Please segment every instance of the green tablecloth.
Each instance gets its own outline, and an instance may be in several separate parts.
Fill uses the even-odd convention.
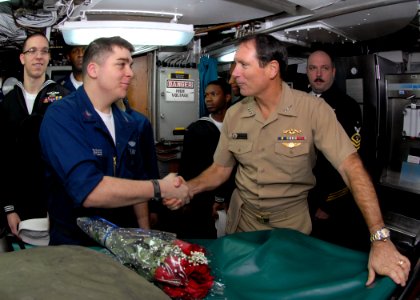
[[[225,287],[223,296],[217,295],[208,295],[207,300],[225,299],[232,300],[251,300],[320,299],[325,300],[332,299],[349,299],[378,300],[389,299],[396,287],[395,283],[388,277],[377,277],[375,283],[369,287],[364,287],[367,279],[367,266],[368,254],[351,250],[313,238],[296,231],[287,229],[277,229],[269,231],[248,232],[232,234],[216,240],[190,240],[207,248],[213,274]],[[13,269],[12,265],[3,255],[0,259],[0,270],[8,269],[13,275],[18,277],[28,269],[20,264],[19,269]],[[48,252],[61,247],[69,251],[65,245],[58,247],[48,247],[44,250],[30,249],[28,255],[33,251]],[[84,263],[83,269],[75,271],[84,273],[84,270],[93,269],[92,264],[96,265],[102,263],[92,261],[89,266]],[[4,275],[0,280],[2,287],[5,282]],[[129,284],[124,288],[139,288]],[[22,283],[15,287],[20,288],[26,285]],[[0,287],[0,299],[13,299],[3,298]],[[85,254],[83,250],[80,259],[84,258]],[[115,272],[115,278],[122,277]],[[105,249],[97,248],[97,252]],[[76,253],[81,251],[75,248]],[[53,271],[55,266],[50,266]],[[147,281],[141,283],[147,285]],[[77,259],[73,256],[72,261]],[[99,299],[93,297],[89,299]]]
[[[368,254],[351,250],[310,237],[293,230],[285,229],[278,229],[269,231],[238,233],[215,240],[197,240],[193,241],[207,247],[213,272],[225,285],[224,295],[228,300],[263,299],[347,299],[372,299],[388,299],[397,286],[390,278],[379,276],[371,287],[364,287],[368,276],[367,267]],[[221,299],[214,295],[209,295],[207,299]]]

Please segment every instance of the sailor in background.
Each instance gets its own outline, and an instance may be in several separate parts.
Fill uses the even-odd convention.
[[[322,152],[318,151],[316,165],[313,172],[316,177],[316,186],[311,191],[308,198],[310,207],[313,226],[312,235],[319,238],[347,247],[365,251],[369,251],[369,232],[366,225],[349,189],[338,172],[325,157]],[[307,66],[307,75],[311,88],[310,93],[318,97],[322,97],[334,110],[337,117],[356,149],[360,152],[361,140],[362,114],[359,104],[352,98],[341,91],[334,83],[336,69],[333,61],[328,53],[319,50],[314,52],[308,57]]]
[[[201,118],[189,125],[184,136],[183,149],[180,162],[179,173],[185,180],[194,178],[213,163],[213,155],[218,144],[223,120],[232,98],[230,85],[224,79],[218,79],[208,83],[205,90],[205,102],[209,115]],[[234,187],[234,171],[232,173],[231,179],[214,191],[206,191],[195,196],[193,201],[181,209],[173,211],[165,208],[162,210],[162,214],[159,218],[162,225],[162,230],[176,233],[178,238],[202,238],[213,239],[224,234],[224,228],[217,231],[215,225],[215,219],[221,214],[216,211],[226,209]]]
[[[12,234],[17,236],[19,223],[26,219],[47,218],[47,200],[44,187],[44,167],[42,161],[38,136],[41,122],[46,111],[50,104],[60,100],[69,93],[67,89],[46,77],[46,72],[50,57],[49,42],[43,33],[36,33],[27,37],[23,45],[22,52],[19,57],[23,68],[23,82],[18,82],[11,91],[7,93],[3,102],[0,102],[0,127],[2,139],[1,156],[3,173],[7,176],[1,181],[0,194],[1,204],[7,216],[7,222]]]
[[[67,89],[72,92],[74,91],[83,84],[82,75],[82,67],[84,50],[84,46],[73,46],[67,48],[67,58],[71,64],[72,68],[72,72],[65,77],[64,79],[59,82],[62,85]]]

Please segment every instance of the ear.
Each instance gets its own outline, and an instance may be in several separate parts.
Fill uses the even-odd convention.
[[[94,62],[92,62],[88,64],[87,69],[87,73],[89,77],[93,78],[97,78],[99,70],[99,65]]]
[[[19,56],[20,61],[23,66],[24,64],[24,55],[22,52]]]
[[[232,99],[232,95],[231,94],[227,94],[225,97],[226,99],[226,103],[230,103]]]
[[[275,60],[273,60],[269,62],[266,67],[268,74],[269,78],[272,79],[279,75],[280,71],[280,67],[279,63]]]

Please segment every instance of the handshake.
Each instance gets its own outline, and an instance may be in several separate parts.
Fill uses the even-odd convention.
[[[189,203],[191,198],[193,196],[187,183],[181,176],[178,176],[174,173],[170,173],[159,181],[161,191],[161,195],[163,199],[163,204],[172,210],[176,210]]]

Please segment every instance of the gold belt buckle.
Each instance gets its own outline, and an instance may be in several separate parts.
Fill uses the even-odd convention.
[[[269,214],[264,214],[266,215],[256,215],[256,218],[259,223],[264,224],[268,224],[269,222]]]

